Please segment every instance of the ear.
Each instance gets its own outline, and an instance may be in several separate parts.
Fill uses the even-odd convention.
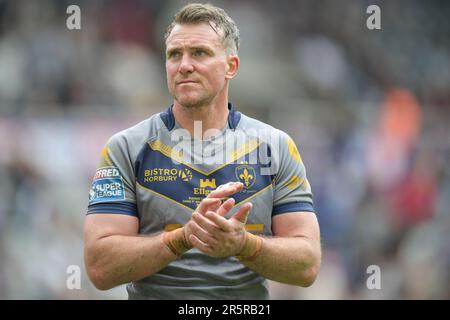
[[[239,67],[240,61],[240,60],[238,56],[234,54],[230,54],[227,58],[227,72],[225,76],[226,79],[229,80],[233,78],[234,78],[237,73]]]

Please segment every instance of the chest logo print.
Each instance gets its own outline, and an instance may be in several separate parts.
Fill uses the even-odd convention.
[[[209,187],[214,189],[218,188],[216,186],[216,181],[213,177],[213,179],[200,179],[200,188],[204,188]]]
[[[251,187],[252,187],[256,180],[256,174],[255,170],[252,166],[248,165],[239,165],[235,170],[236,178],[243,183],[245,188],[247,189]]]
[[[178,174],[181,179],[186,182],[190,181],[192,178],[192,172],[188,169],[181,169],[183,170],[179,170],[179,174]]]

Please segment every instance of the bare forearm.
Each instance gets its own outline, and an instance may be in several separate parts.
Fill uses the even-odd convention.
[[[268,279],[289,284],[304,286],[308,286],[312,284],[317,276],[320,265],[321,255],[320,248],[320,244],[314,245],[308,239],[301,237],[283,237],[281,238],[264,238],[263,244],[260,252],[253,261],[244,260],[243,263],[251,269]]]
[[[112,235],[99,239],[89,248],[85,248],[85,260],[89,276],[98,289],[106,290],[118,285],[143,278],[159,271],[176,258],[168,249],[162,240],[162,234],[152,236],[134,236]]]

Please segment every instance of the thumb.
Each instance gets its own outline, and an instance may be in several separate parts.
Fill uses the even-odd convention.
[[[242,205],[236,214],[234,214],[232,218],[237,220],[245,224],[247,220],[249,214],[252,208],[252,203],[249,202]]]

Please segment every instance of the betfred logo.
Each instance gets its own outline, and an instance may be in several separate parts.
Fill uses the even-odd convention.
[[[105,178],[119,177],[120,175],[119,171],[117,168],[113,167],[104,167],[98,169],[94,177],[94,180]]]
[[[123,181],[119,170],[115,167],[102,167],[97,170],[93,180],[92,187],[89,194],[89,204],[93,204],[99,202],[117,201],[121,201],[125,200],[125,191]]]

